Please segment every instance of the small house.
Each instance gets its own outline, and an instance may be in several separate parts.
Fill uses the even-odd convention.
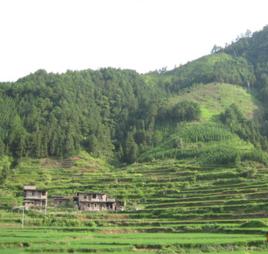
[[[25,209],[34,208],[46,208],[47,206],[47,191],[45,190],[41,190],[36,188],[36,186],[24,186],[24,199],[23,204],[25,208]]]
[[[109,197],[105,194],[101,193],[87,193],[79,192],[74,199],[76,203],[79,210],[88,211],[110,211],[123,210],[123,209],[121,205],[123,204],[121,202],[119,206],[119,202],[114,199]]]

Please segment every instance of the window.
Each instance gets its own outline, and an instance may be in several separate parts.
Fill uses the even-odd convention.
[[[93,199],[96,199],[96,194],[93,194]]]

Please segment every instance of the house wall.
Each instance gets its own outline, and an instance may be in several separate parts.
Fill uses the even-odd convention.
[[[43,199],[41,198],[46,199],[47,197],[47,192],[40,191],[36,190],[25,190],[24,193],[24,197],[27,198],[38,198]]]
[[[89,211],[100,211],[105,210],[105,206],[104,208],[103,204],[99,203],[90,203],[84,202],[86,203],[80,203],[79,208],[80,206],[80,210]]]
[[[107,197],[107,195],[105,194],[93,194],[79,193],[78,196],[79,201],[106,201]]]
[[[98,202],[94,203],[95,202],[79,202],[79,209],[85,211],[103,211],[112,210],[116,210],[116,204],[114,203],[109,203],[101,202],[103,203]]]
[[[27,208],[36,207],[46,207],[47,203],[46,200],[24,200],[24,206],[27,210]]]

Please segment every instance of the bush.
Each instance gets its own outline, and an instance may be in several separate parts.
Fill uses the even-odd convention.
[[[199,106],[197,103],[188,101],[183,101],[178,103],[172,108],[171,113],[171,118],[172,118],[174,122],[189,121],[199,120],[201,113]]]
[[[252,221],[248,221],[240,225],[240,227],[245,228],[254,228],[263,227],[267,227],[267,225],[264,221],[258,220],[250,220]]]
[[[207,223],[209,224],[205,224],[202,226],[202,230],[206,232],[215,232],[219,231],[220,228],[221,230],[221,226],[219,224],[215,223]]]
[[[160,123],[166,123],[166,122],[175,124],[180,122],[184,122],[184,121],[188,122],[192,121],[199,120],[201,115],[201,111],[199,106],[196,102],[190,101],[182,101],[175,104],[172,108],[168,108],[166,105],[158,109],[157,120]]]

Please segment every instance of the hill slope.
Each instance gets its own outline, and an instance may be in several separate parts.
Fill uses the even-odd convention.
[[[221,53],[205,56],[174,69],[173,70],[161,73],[157,73],[155,72],[145,75],[145,79],[149,84],[154,85],[152,84],[164,85],[164,87],[173,92],[177,92],[181,89],[192,85],[198,83],[224,82],[227,83],[238,84],[244,86],[254,83],[255,79],[253,65],[246,60],[245,58],[241,57],[236,57],[232,55],[221,52]]]
[[[197,85],[191,88],[185,89],[180,92],[179,95],[171,96],[169,98],[169,105],[172,106],[179,102],[184,100],[196,102],[200,106],[201,112],[201,120],[211,120],[211,118],[218,115],[226,110],[229,106],[233,104],[237,105],[245,117],[251,120],[256,112],[256,111],[260,110],[261,105],[247,90],[239,86],[235,86],[230,84],[222,83],[210,83],[212,84]]]
[[[240,252],[255,250],[258,254],[267,251],[264,234],[268,229],[267,199],[268,189],[267,181],[268,175],[267,169],[261,166],[253,170],[251,165],[240,167],[201,167],[188,162],[171,159],[131,165],[125,168],[118,169],[109,167],[100,160],[96,160],[85,154],[81,154],[75,160],[73,168],[63,169],[57,161],[23,160],[12,174],[6,179],[5,190],[1,190],[1,204],[6,199],[8,193],[14,197],[11,205],[20,205],[22,197],[21,188],[26,183],[40,183],[48,189],[49,195],[73,195],[77,191],[101,191],[125,201],[127,211],[114,213],[105,212],[97,213],[79,212],[74,209],[65,207],[57,208],[50,207],[46,213],[35,211],[26,212],[24,220],[24,228],[20,229],[21,216],[20,212],[10,212],[6,209],[0,209],[1,245],[4,253],[24,253],[41,251],[45,253],[68,253],[72,252],[81,253],[87,252],[110,253],[114,251],[118,253],[157,253],[178,253],[183,251],[189,253],[198,253],[201,249],[209,253],[230,253],[230,248]],[[68,240],[68,245],[63,243]]]
[[[112,168],[102,161],[94,159],[87,154],[83,153],[74,159],[74,166],[70,168],[63,168],[58,160],[23,160],[6,180],[2,190],[13,195],[13,205],[19,205],[22,201],[22,187],[26,184],[37,183],[39,187],[46,187],[50,197],[54,195],[73,195],[78,191],[101,191],[125,201],[127,210],[124,214],[131,219],[146,218],[151,219],[155,218],[167,220],[175,219],[182,220],[188,220],[197,219],[203,221],[217,219],[254,218],[260,215],[267,216],[267,195],[268,187],[267,183],[268,175],[267,169],[260,165],[254,169],[251,164],[245,164],[241,167],[211,166],[202,166],[179,160],[169,159],[145,163],[139,163],[123,168]],[[6,201],[5,197],[2,193],[1,198],[2,205]]]
[[[108,253],[228,253],[248,253],[263,254],[267,252],[267,244],[264,239],[264,233],[268,231],[268,182],[267,160],[268,141],[266,102],[267,56],[260,51],[267,48],[267,28],[249,38],[242,38],[237,42],[208,56],[203,57],[171,71],[160,73],[156,72],[143,75],[127,70],[103,69],[96,71],[91,70],[53,74],[39,71],[12,83],[0,84],[0,245],[1,253]],[[47,189],[50,197],[55,195],[72,197],[77,191],[102,192],[124,201],[126,210],[119,212],[88,213],[78,211],[72,204],[55,208],[50,203],[47,212],[33,210],[25,213],[13,208],[21,207],[23,198],[22,187],[30,184]]]

